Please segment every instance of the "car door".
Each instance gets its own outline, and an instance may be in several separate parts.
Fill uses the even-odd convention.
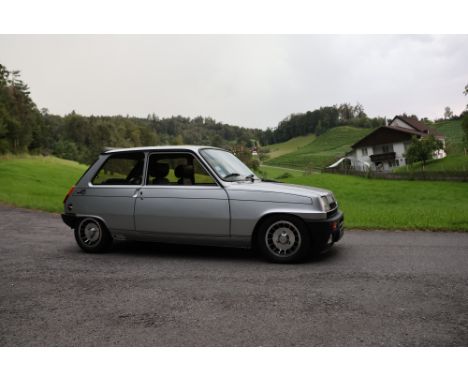
[[[214,179],[193,154],[187,151],[180,152],[161,152],[151,153],[148,158],[147,173],[145,184],[141,189],[135,202],[135,224],[137,232],[154,234],[154,236],[196,240],[202,240],[229,237],[230,218],[228,197],[225,191]]]
[[[84,201],[83,204],[87,215],[101,217],[109,228],[113,230],[133,231],[135,229],[134,220],[134,212],[135,196],[143,183],[143,172],[145,160],[145,154],[142,152],[133,152],[129,153],[121,153],[111,154],[106,160],[91,180],[87,188],[83,190]]]

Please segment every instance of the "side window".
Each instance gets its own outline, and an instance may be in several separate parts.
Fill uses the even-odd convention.
[[[165,154],[161,153],[150,154],[148,166],[147,181],[148,185],[210,185],[217,186],[216,182],[205,170],[198,160],[190,154],[182,153],[178,154],[170,153]]]
[[[216,185],[215,181],[212,177],[204,168],[197,159],[194,159],[193,165],[194,169],[194,174],[195,184],[206,185]]]
[[[141,185],[143,176],[144,154],[142,153],[119,153],[111,156],[106,160],[92,180],[92,185]]]

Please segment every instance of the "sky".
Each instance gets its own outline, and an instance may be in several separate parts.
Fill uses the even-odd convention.
[[[32,97],[39,108],[47,108],[51,113],[64,115],[73,111],[85,115],[127,115],[145,117],[152,112],[161,117],[180,115],[190,117],[209,116],[221,122],[254,128],[274,127],[288,115],[340,103],[361,103],[369,117],[384,116],[390,118],[404,112],[422,117],[439,118],[447,105],[458,115],[468,103],[468,96],[463,95],[464,86],[468,83],[468,35],[104,35],[0,35],[0,63],[10,69],[20,70],[22,78],[30,87]]]

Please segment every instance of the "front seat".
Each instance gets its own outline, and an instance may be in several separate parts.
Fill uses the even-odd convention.
[[[156,162],[151,168],[151,170],[150,175],[154,177],[153,184],[158,185],[162,185],[169,184],[169,180],[166,178],[169,172],[169,164],[167,163],[162,163]]]
[[[179,178],[177,183],[183,185],[193,185],[194,183],[194,169],[192,165],[180,165],[176,167],[175,171],[175,175],[178,179]]]

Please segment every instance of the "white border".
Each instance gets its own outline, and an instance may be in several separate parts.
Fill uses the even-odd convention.
[[[214,381],[218,382],[261,381],[374,381],[384,382],[407,381],[448,381],[453,382],[466,380],[466,361],[468,353],[466,348],[263,348],[63,348],[1,348],[0,353],[2,364],[2,379],[9,382],[20,381],[62,381],[72,382],[95,381]]]
[[[428,0],[424,1],[414,0],[329,0],[325,1],[301,0],[156,0],[113,0],[81,0],[77,3],[60,0],[16,0],[2,3],[0,33],[123,33],[127,34],[172,33],[350,33],[467,33],[466,15],[468,11],[466,2],[459,0]]]

